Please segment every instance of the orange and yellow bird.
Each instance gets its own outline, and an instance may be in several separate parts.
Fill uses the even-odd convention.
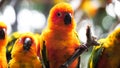
[[[116,29],[106,37],[107,38],[101,39],[99,40],[100,44],[100,46],[95,46],[92,52],[90,59],[89,58],[88,68],[120,68],[120,28],[118,28]]]
[[[51,8],[48,18],[48,22],[47,26],[43,31],[41,35],[41,52],[44,64],[46,68],[60,68],[60,67],[63,63],[67,61],[67,59],[71,57],[76,50],[80,45],[80,42],[78,38],[77,33],[75,29],[76,27],[76,23],[74,19],[74,12],[70,4],[66,3],[62,3],[64,2],[60,3],[56,5],[52,8]],[[79,66],[80,58],[78,58],[67,68],[78,68]]]
[[[6,47],[8,40],[7,32],[7,28],[6,24],[3,23],[5,22],[0,22],[0,68],[7,68],[7,64],[6,53]]]
[[[14,45],[11,53],[12,57],[12,58],[9,63],[9,68],[42,68],[42,65],[37,55],[37,47],[38,43],[36,37],[35,38],[34,34],[30,33],[23,33],[16,41]]]

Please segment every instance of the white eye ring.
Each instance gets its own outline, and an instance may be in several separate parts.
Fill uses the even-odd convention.
[[[61,11],[60,13],[59,11],[57,14],[58,17],[61,17],[62,15]]]

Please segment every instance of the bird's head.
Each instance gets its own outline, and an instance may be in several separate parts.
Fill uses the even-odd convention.
[[[119,44],[118,45],[120,44],[120,28],[116,28],[118,29],[113,30],[113,32],[108,35],[107,40],[109,40],[109,43],[115,45]]]
[[[48,19],[48,26],[52,29],[65,30],[70,30],[74,28],[75,26],[74,18],[73,15],[74,13],[72,8],[70,4],[66,3],[60,3],[56,5],[50,10],[50,11]]]
[[[22,55],[22,56],[26,54],[26,55],[30,56],[28,55],[37,55],[37,45],[38,43],[35,37],[34,38],[34,34],[30,33],[24,33],[26,34],[21,34],[21,35],[16,41],[13,47],[12,54],[13,55],[20,55],[18,56]]]

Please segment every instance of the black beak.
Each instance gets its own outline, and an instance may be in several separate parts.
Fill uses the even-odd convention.
[[[29,50],[32,44],[32,40],[29,38],[25,38],[23,45],[23,49],[27,51]]]
[[[71,18],[72,18],[70,14],[68,13],[67,13],[64,18],[64,23],[67,25],[71,24]]]
[[[0,39],[5,39],[5,29],[1,28],[3,29],[0,28]]]

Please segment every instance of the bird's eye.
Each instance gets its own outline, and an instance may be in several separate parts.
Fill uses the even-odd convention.
[[[24,43],[23,47],[25,50],[29,50],[32,44],[32,39],[30,38],[25,38],[24,41],[23,45]]]
[[[0,39],[4,39],[5,37],[5,29],[4,28],[0,28]]]
[[[61,17],[62,15],[61,11],[60,13],[59,11],[57,14],[58,17]]]

